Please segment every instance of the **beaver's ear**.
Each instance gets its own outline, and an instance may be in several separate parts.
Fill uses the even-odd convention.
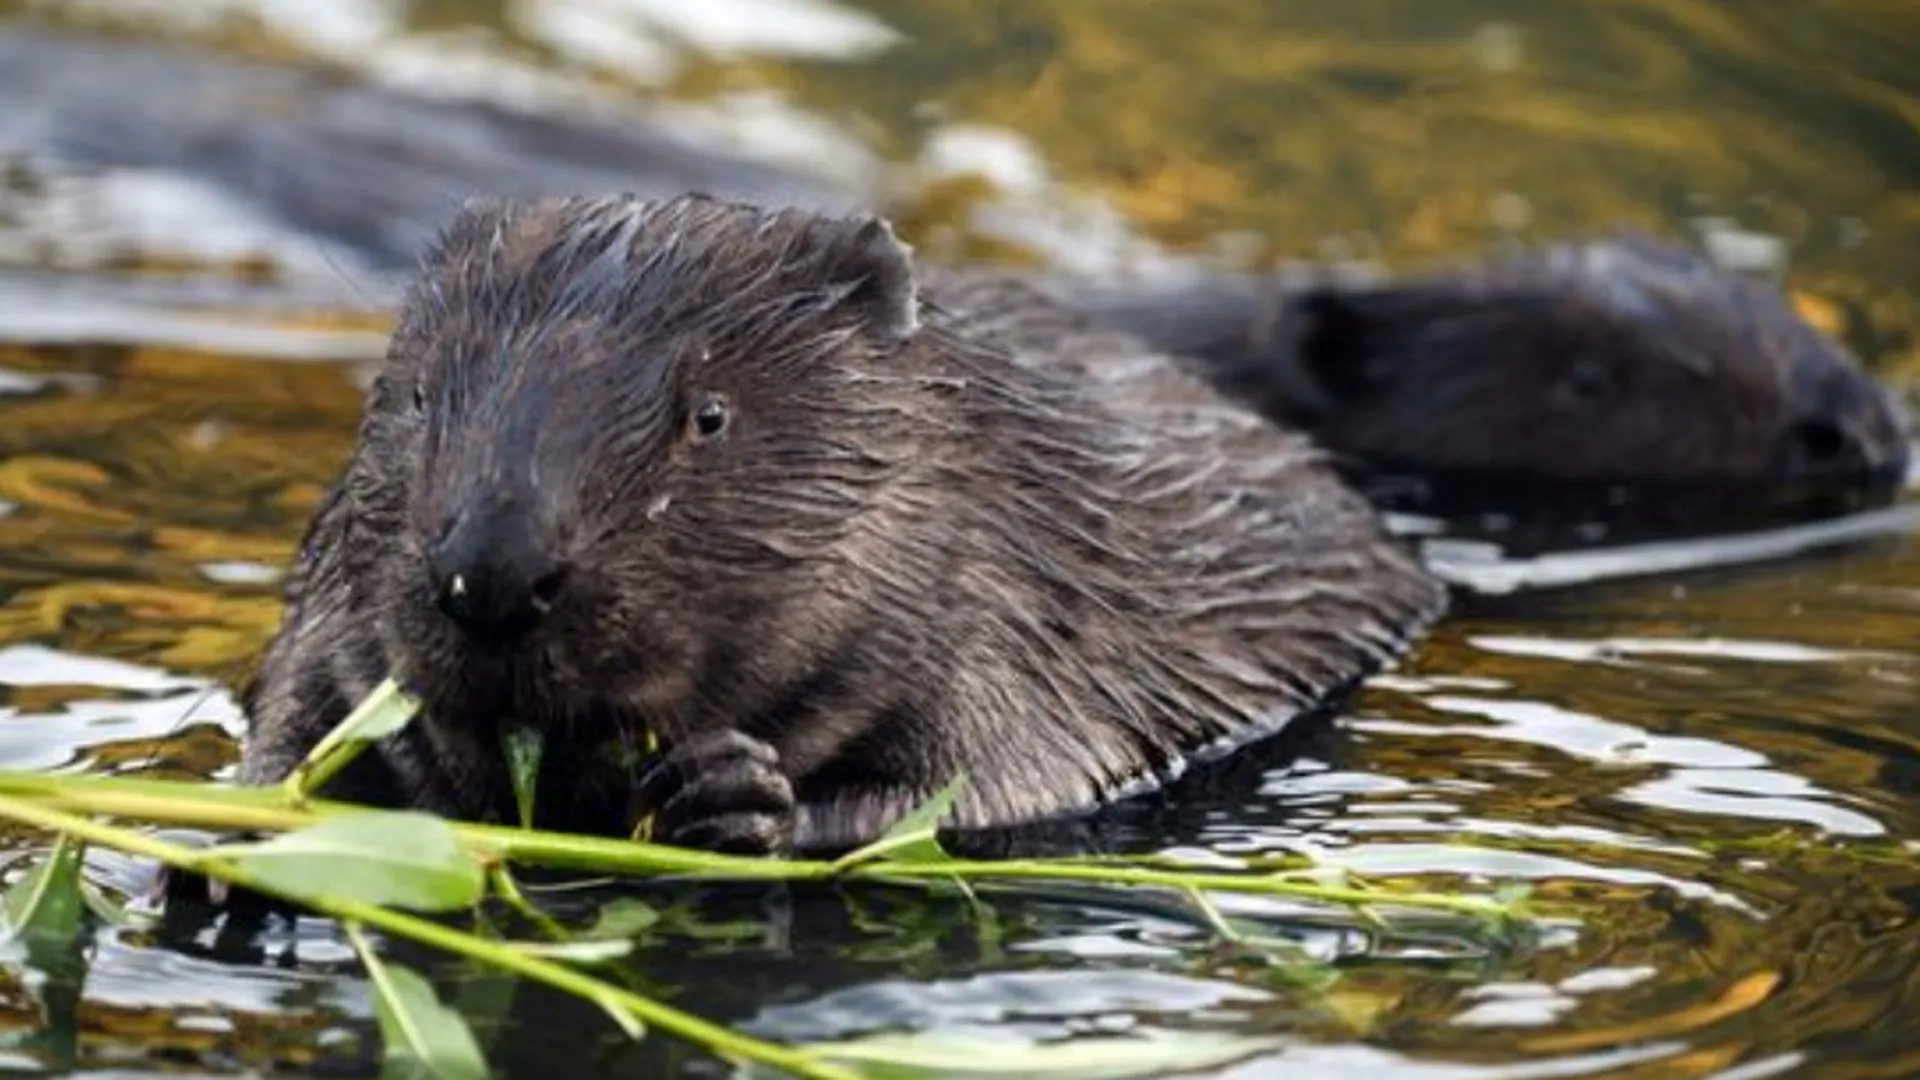
[[[877,216],[864,215],[835,222],[816,232],[816,239],[825,246],[823,254],[832,274],[848,288],[840,303],[854,305],[868,316],[877,334],[894,341],[905,341],[919,329],[919,285],[914,272],[912,247],[899,239],[888,220]]]
[[[1377,344],[1369,330],[1369,320],[1357,302],[1335,287],[1321,286],[1304,291],[1290,300],[1290,317],[1296,321],[1296,358],[1303,374],[1334,400],[1352,401],[1376,389],[1382,380]]]

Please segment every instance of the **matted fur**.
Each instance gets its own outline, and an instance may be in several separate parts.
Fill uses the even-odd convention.
[[[1312,444],[1231,403],[1131,337],[1096,331],[1025,286],[984,276],[920,273],[882,221],[755,208],[693,195],[661,202],[601,197],[471,205],[447,229],[405,306],[350,464],[311,525],[289,581],[287,619],[246,698],[253,726],[241,774],[251,783],[276,779],[391,669],[425,700],[423,719],[382,749],[384,776],[362,770],[355,793],[472,818],[504,813],[508,795],[497,743],[504,723],[534,724],[549,736],[549,759],[584,767],[648,730],[667,740],[728,726],[774,745],[799,802],[794,843],[809,848],[859,842],[963,771],[970,781],[953,823],[996,826],[1080,811],[1176,773],[1185,762],[1271,732],[1402,653],[1443,607],[1444,590],[1382,532],[1370,507],[1331,473]],[[422,550],[451,516],[477,499],[504,500],[518,536],[571,567],[566,588],[532,635],[505,648],[475,646],[433,607]],[[625,828],[580,778],[540,792],[546,821],[609,832]],[[685,436],[694,400],[723,394],[734,423],[711,445]]]
[[[1210,380],[1280,422],[1312,433],[1329,451],[1374,469],[1428,477],[1529,478],[1562,488],[1571,484],[1693,485],[1699,494],[1738,486],[1750,496],[1792,487],[1830,493],[1882,489],[1904,477],[1909,453],[1908,419],[1897,398],[1835,341],[1800,317],[1782,290],[1720,268],[1696,250],[1630,233],[1525,250],[1489,262],[1365,280],[1287,276],[1264,282],[1222,277],[1155,287],[1059,281],[1049,290],[1115,328],[1132,331],[1157,347],[1200,357]]]

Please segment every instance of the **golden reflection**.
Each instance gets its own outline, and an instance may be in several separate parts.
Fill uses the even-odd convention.
[[[889,153],[906,159],[931,129],[917,111],[930,99],[947,121],[1005,126],[1044,150],[1048,164],[1078,189],[1103,195],[1144,232],[1175,245],[1199,245],[1222,233],[1252,233],[1272,256],[1314,256],[1329,236],[1345,236],[1401,265],[1454,258],[1511,234],[1539,239],[1625,226],[1684,233],[1695,215],[1719,216],[1790,241],[1793,280],[1815,311],[1845,307],[1868,315],[1869,332],[1847,336],[1889,370],[1918,375],[1911,344],[1920,217],[1907,147],[1920,131],[1912,83],[1892,42],[1914,17],[1891,6],[1736,6],[1702,0],[1642,0],[1618,5],[1376,4],[1362,12],[1299,1],[1175,5],[1129,0],[1100,5],[1038,4],[979,9],[953,0],[877,0],[865,6],[911,34],[915,44],[861,65],[733,64],[730,79],[776,85],[806,104],[875,119]],[[923,98],[898,93],[929,62],[943,73]]]
[[[1560,1054],[1640,1041],[1670,1038],[1715,1024],[1761,1005],[1779,988],[1783,978],[1777,971],[1760,971],[1737,980],[1717,997],[1704,1003],[1619,1026],[1551,1036],[1524,1038],[1521,1046],[1534,1053]]]
[[[10,502],[114,524],[123,524],[133,520],[131,514],[98,505],[86,492],[88,488],[97,491],[109,483],[110,477],[99,465],[70,459],[18,456],[0,463],[0,497]]]

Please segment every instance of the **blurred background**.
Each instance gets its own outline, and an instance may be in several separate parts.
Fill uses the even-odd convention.
[[[1326,257],[1415,262],[1470,255],[1494,244],[1631,226],[1707,240],[1725,261],[1787,278],[1816,317],[1889,369],[1913,363],[1913,231],[1920,226],[1913,47],[1920,9],[1901,0],[1615,0],[1542,5],[1519,0],[1265,0],[1258,2],[839,0],[332,0],[8,0],[0,77],[0,157],[9,163],[0,216],[0,264],[12,269],[270,274],[323,286],[406,262],[449,202],[480,185],[669,188],[695,183],[760,196],[878,202],[933,249],[1112,274],[1202,256],[1247,265]]]

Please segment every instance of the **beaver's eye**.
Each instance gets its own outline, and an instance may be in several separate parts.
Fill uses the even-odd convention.
[[[693,413],[692,424],[695,438],[702,441],[714,439],[724,432],[729,422],[729,411],[724,398],[714,394],[707,394],[700,399]]]

